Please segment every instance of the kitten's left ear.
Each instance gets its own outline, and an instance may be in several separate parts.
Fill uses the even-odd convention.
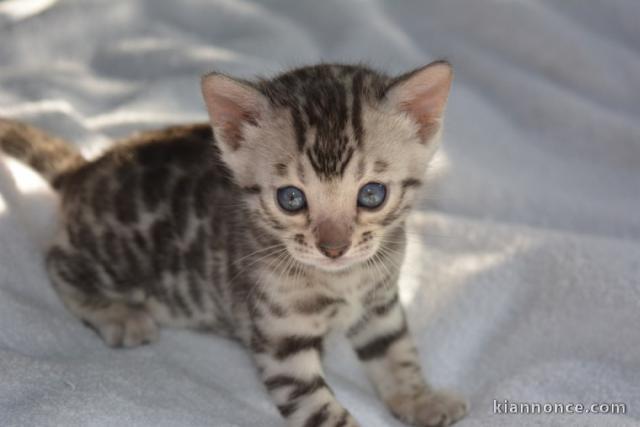
[[[244,143],[244,131],[247,125],[256,125],[258,121],[266,112],[268,108],[268,101],[259,91],[248,83],[236,80],[223,74],[211,73],[202,78],[201,86],[202,92],[216,138],[221,143],[223,150],[236,151]]]
[[[387,101],[396,109],[404,112],[419,125],[419,136],[425,144],[437,132],[440,127],[453,78],[453,71],[451,65],[445,61],[438,61],[403,75],[395,79],[387,89],[386,94]]]

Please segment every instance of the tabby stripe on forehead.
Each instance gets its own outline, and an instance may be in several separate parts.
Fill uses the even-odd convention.
[[[348,150],[346,157],[347,158],[343,160],[343,163],[340,169],[339,174],[341,177],[344,176],[344,172],[353,155],[354,149],[350,147]]]
[[[362,121],[362,98],[364,75],[360,70],[353,75],[352,86],[352,107],[351,120],[355,139],[359,148],[362,146],[364,135],[364,129]]]
[[[400,339],[406,336],[408,330],[405,322],[402,327],[396,331],[371,340],[370,342],[360,347],[356,348],[356,352],[360,360],[366,361],[384,356],[391,345]]]
[[[307,148],[306,153],[308,158],[310,162],[313,169],[317,172],[321,171],[321,167],[312,154],[311,150]]]
[[[277,346],[275,355],[277,359],[282,360],[304,351],[313,350],[319,352],[322,350],[322,336],[291,336],[280,340]]]
[[[302,152],[305,146],[306,138],[305,139],[306,129],[306,125],[303,121],[299,107],[295,104],[291,109],[292,120],[296,136],[297,146],[299,151]]]

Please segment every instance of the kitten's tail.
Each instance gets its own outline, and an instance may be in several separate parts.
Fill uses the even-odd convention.
[[[58,180],[67,170],[78,166],[86,161],[70,144],[61,139],[47,134],[43,131],[32,126],[16,121],[0,118],[0,150],[6,154],[30,166],[38,172],[56,189]]]

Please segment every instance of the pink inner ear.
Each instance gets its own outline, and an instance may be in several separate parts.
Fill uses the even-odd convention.
[[[392,88],[389,96],[399,109],[410,115],[420,126],[419,135],[425,142],[436,133],[439,128],[441,119],[444,113],[452,79],[451,67],[445,63],[435,63],[415,72],[405,80],[398,83],[396,87]]]
[[[256,90],[244,84],[222,75],[214,75],[205,76],[202,83],[202,89],[203,95],[213,127],[219,140],[234,150],[239,148],[243,140],[243,126],[247,124],[256,125],[260,115],[262,95]]]
[[[432,137],[438,130],[444,108],[435,102],[438,95],[432,88],[423,92],[418,92],[413,99],[401,104],[400,108],[407,113],[420,125],[419,134],[423,140]]]
[[[243,140],[242,130],[242,126],[246,123],[255,125],[258,118],[258,113],[243,109],[241,106],[231,100],[221,97],[211,111],[211,120],[219,128],[221,133],[220,137],[234,150],[238,149]]]

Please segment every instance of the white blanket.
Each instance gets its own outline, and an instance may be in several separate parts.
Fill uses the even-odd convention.
[[[640,420],[640,1],[586,2],[582,0],[419,1],[343,0],[318,1],[274,0],[262,4],[246,0],[102,0],[98,1],[10,0],[0,2],[0,115],[25,120],[74,141],[88,156],[96,153],[114,138],[134,130],[206,118],[199,92],[199,75],[213,68],[241,76],[268,75],[292,66],[320,61],[365,62],[395,73],[444,57],[453,63],[457,75],[449,105],[443,149],[432,168],[423,203],[412,218],[411,242],[401,284],[424,367],[433,385],[461,391],[471,401],[471,413],[459,426],[637,426]],[[222,338],[178,330],[164,330],[159,343],[134,350],[111,350],[63,308],[49,284],[42,263],[43,249],[55,228],[55,195],[28,170],[5,159],[0,162],[0,426],[282,426],[283,422],[261,386],[248,356],[239,345]],[[399,426],[376,398],[350,349],[340,337],[331,339],[326,363],[329,381],[338,397],[366,427]],[[536,403],[626,403],[626,415],[530,415],[494,414],[494,400]]]

